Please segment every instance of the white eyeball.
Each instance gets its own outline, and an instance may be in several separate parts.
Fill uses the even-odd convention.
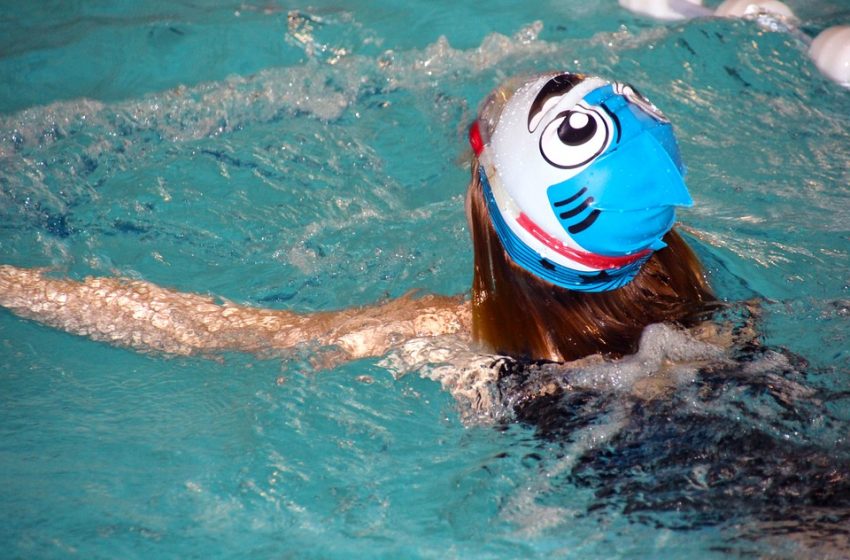
[[[576,104],[572,109],[558,113],[555,118],[546,125],[540,137],[540,152],[544,159],[552,165],[559,168],[572,169],[588,164],[604,152],[610,142],[612,126],[600,110]]]

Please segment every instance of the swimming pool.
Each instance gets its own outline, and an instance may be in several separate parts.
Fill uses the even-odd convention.
[[[677,128],[696,206],[679,214],[721,298],[761,300],[764,341],[808,360],[758,371],[708,372],[665,402],[633,410],[627,420],[606,392],[564,406],[569,421],[547,432],[530,420],[499,425],[465,424],[457,403],[434,382],[412,374],[396,379],[375,359],[317,373],[304,355],[283,362],[233,354],[217,360],[145,356],[78,338],[0,313],[0,544],[7,557],[506,558],[725,557],[730,554],[799,557],[819,538],[819,558],[847,543],[847,462],[850,284],[850,93],[819,76],[798,38],[740,21],[710,20],[661,24],[630,15],[615,4],[570,0],[522,6],[496,0],[484,12],[471,2],[255,3],[54,2],[26,7],[6,3],[0,23],[0,263],[51,267],[62,276],[121,275],[262,306],[308,311],[364,304],[417,289],[454,295],[470,287],[471,255],[463,212],[466,130],[479,100],[506,75],[566,67],[633,82],[669,115]],[[838,2],[790,2],[807,33],[850,20],[850,10]]]

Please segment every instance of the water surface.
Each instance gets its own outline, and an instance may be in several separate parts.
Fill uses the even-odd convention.
[[[850,290],[850,93],[819,76],[797,35],[765,31],[751,22],[714,20],[661,24],[630,15],[612,2],[490,2],[485,10],[469,2],[206,2],[45,2],[24,6],[6,4],[0,17],[0,261],[21,266],[47,266],[64,276],[120,275],[260,306],[309,311],[365,304],[414,289],[449,294],[465,292],[471,281],[471,254],[462,206],[468,171],[465,134],[480,99],[505,76],[565,67],[633,83],[667,113],[677,129],[696,207],[678,214],[723,300],[759,300],[764,345],[774,349],[758,366],[703,371],[668,400],[643,405],[611,392],[586,393],[553,403],[562,419],[548,431],[534,414],[504,425],[465,425],[457,403],[435,383],[414,374],[397,379],[375,359],[316,373],[307,363],[228,355],[219,361],[140,355],[64,334],[0,312],[0,541],[6,557],[544,558],[725,557],[731,554],[804,558],[817,537],[821,558],[847,543],[846,512]],[[790,2],[808,34],[850,19],[842,2]]]

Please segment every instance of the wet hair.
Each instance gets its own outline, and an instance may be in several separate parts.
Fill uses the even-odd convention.
[[[473,158],[472,176],[467,195],[467,213],[474,249],[474,273],[472,291],[473,337],[493,352],[530,360],[568,361],[597,353],[617,357],[635,352],[644,327],[652,323],[671,322],[687,327],[706,319],[716,305],[716,300],[705,278],[704,271],[697,257],[681,236],[672,230],[663,237],[668,246],[654,253],[631,283],[613,291],[593,293],[570,291],[542,280],[514,263],[503,248],[491,222],[479,177],[477,159]]]

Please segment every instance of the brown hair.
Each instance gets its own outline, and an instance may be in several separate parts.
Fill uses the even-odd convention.
[[[495,352],[521,358],[566,361],[597,353],[619,356],[635,352],[643,327],[656,322],[673,322],[689,326],[703,319],[716,301],[704,276],[704,271],[696,256],[679,234],[672,230],[664,237],[667,247],[654,253],[631,283],[613,291],[594,293],[571,291],[542,280],[518,266],[508,257],[491,223],[478,173],[478,160],[473,159],[472,178],[467,195],[467,212],[474,249],[474,273],[472,293],[473,337]]]

